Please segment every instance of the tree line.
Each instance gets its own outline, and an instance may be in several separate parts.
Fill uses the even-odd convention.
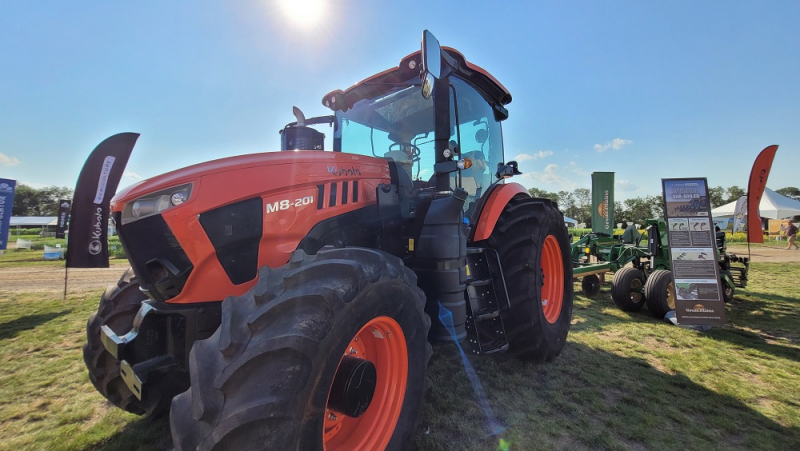
[[[12,216],[57,216],[59,211],[60,203],[60,199],[72,199],[73,195],[73,190],[66,187],[51,186],[39,189],[33,188],[29,186],[20,184],[16,186],[14,196],[12,211]]]
[[[23,185],[18,185],[15,191],[12,216],[57,216],[61,199],[72,199],[73,190],[67,187],[52,186],[38,189]],[[572,191],[551,192],[537,188],[529,188],[529,193],[534,197],[551,199],[557,202],[561,211],[567,216],[591,226],[591,190],[586,188],[578,188]],[[632,222],[642,224],[646,218],[663,217],[663,196],[648,195],[615,202],[615,222]],[[711,207],[714,208],[736,200],[747,192],[737,185],[726,188],[720,186],[709,188]],[[786,187],[776,190],[777,193],[800,201],[800,189],[793,187]]]
[[[591,227],[591,209],[592,205],[591,190],[586,188],[578,188],[572,191],[551,192],[537,188],[529,188],[530,196],[555,200],[564,215],[576,220],[580,223],[586,223],[587,227]],[[663,217],[664,213],[663,199],[661,195],[649,195],[642,197],[630,198],[624,201],[614,201],[614,220],[618,223],[625,222],[643,224],[645,219]],[[709,188],[709,194],[712,209],[739,199],[746,194],[746,190],[735,185],[727,188],[720,186]],[[787,197],[800,201],[800,189],[793,187],[787,187],[776,190],[776,192]]]

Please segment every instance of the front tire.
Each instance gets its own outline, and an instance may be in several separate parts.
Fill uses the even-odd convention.
[[[89,373],[90,380],[96,389],[115,406],[132,413],[149,417],[160,416],[168,411],[172,397],[188,388],[187,374],[174,371],[158,375],[158,380],[150,382],[152,387],[141,401],[132,393],[120,375],[120,363],[106,350],[101,341],[101,325],[107,325],[119,336],[124,335],[132,329],[134,317],[147,297],[139,290],[139,284],[131,268],[127,268],[116,285],[110,285],[102,295],[97,312],[91,315],[87,323],[87,342],[83,347],[84,361]]]
[[[566,343],[572,316],[573,294],[573,270],[568,233],[561,213],[552,201],[519,196],[514,198],[506,205],[494,230],[488,240],[488,246],[498,251],[511,305],[510,309],[504,312],[503,321],[507,331],[510,353],[522,359],[536,362],[549,361],[559,355]]]
[[[210,338],[196,342],[190,354],[191,388],[174,399],[171,414],[173,441],[177,449],[402,449],[410,447],[421,406],[431,349],[426,340],[431,321],[424,312],[425,296],[416,286],[416,276],[396,257],[374,250],[352,248],[324,249],[314,256],[296,250],[288,264],[278,269],[261,268],[257,285],[244,295],[223,300],[221,326]],[[333,402],[332,387],[338,393],[343,375],[344,367],[353,367],[353,357],[370,362],[378,378],[365,378],[374,385],[373,395],[355,390]],[[347,403],[367,409],[357,418],[343,412]]]

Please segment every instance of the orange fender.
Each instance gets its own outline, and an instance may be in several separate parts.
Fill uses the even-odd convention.
[[[502,212],[509,201],[515,196],[520,194],[529,195],[526,189],[521,185],[517,183],[505,183],[507,184],[498,185],[493,189],[481,210],[477,223],[473,239],[474,242],[481,241],[489,238]]]

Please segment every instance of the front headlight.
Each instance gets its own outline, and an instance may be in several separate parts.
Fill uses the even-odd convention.
[[[122,213],[122,225],[160,213],[171,208],[182,204],[189,200],[192,190],[193,184],[185,184],[146,195],[131,202],[128,202]]]

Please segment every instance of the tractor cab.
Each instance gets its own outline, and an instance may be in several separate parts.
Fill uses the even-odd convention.
[[[454,191],[460,188],[468,193],[464,208],[471,217],[477,200],[484,196],[497,179],[496,170],[504,161],[501,121],[509,117],[504,105],[511,102],[511,95],[503,86],[483,69],[468,62],[460,52],[450,48],[440,48],[434,37],[427,30],[424,35],[424,49],[404,57],[398,66],[368,78],[345,90],[335,90],[324,96],[321,103],[333,111],[333,115],[290,124],[282,132],[296,128],[296,133],[309,133],[306,142],[313,142],[319,132],[302,125],[333,122],[333,151],[349,153],[384,159],[392,162],[397,172],[401,195],[426,189],[433,191]]]

